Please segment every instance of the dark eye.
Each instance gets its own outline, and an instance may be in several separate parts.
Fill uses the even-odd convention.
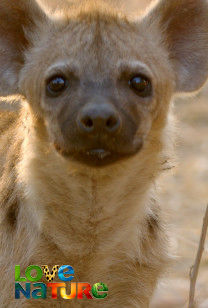
[[[52,96],[59,96],[66,88],[68,84],[67,80],[64,76],[60,76],[56,75],[58,76],[54,76],[47,81],[46,90],[47,95]]]
[[[152,86],[150,80],[148,78],[141,75],[139,75],[134,77],[129,81],[129,82],[130,87],[140,96],[142,97],[146,97],[151,96],[152,92]]]

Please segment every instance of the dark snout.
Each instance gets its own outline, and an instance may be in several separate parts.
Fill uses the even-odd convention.
[[[65,142],[63,146],[55,146],[63,155],[75,158],[75,159],[91,165],[101,166],[108,164],[135,153],[141,146],[141,139],[138,138],[135,143],[135,137],[138,127],[138,120],[136,115],[129,112],[118,105],[114,104],[107,100],[102,100],[100,101],[88,102],[67,111],[64,115],[64,121],[61,125],[61,129]]]

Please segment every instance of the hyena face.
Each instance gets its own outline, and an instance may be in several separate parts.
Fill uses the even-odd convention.
[[[88,164],[104,165],[132,155],[141,150],[151,128],[153,120],[156,116],[160,107],[160,102],[157,97],[157,93],[161,88],[166,90],[170,87],[166,77],[168,73],[166,67],[160,75],[158,66],[151,62],[154,57],[154,53],[149,51],[151,44],[146,44],[147,37],[139,27],[123,20],[95,13],[90,19],[88,15],[78,16],[76,22],[70,21],[67,27],[52,34],[46,38],[50,43],[40,42],[45,47],[30,51],[22,78],[26,91],[24,96],[29,97],[29,102],[35,106],[46,124],[50,140],[60,154],[70,158],[77,159]],[[35,89],[35,93],[31,93],[31,85]],[[32,80],[27,77],[32,76]]]
[[[21,45],[18,50],[25,48],[24,56],[18,51],[20,58],[18,64],[19,71],[18,84],[18,89],[26,98],[31,107],[32,112],[38,117],[47,131],[49,143],[65,158],[78,160],[90,165],[102,166],[136,154],[146,146],[149,137],[154,130],[165,126],[169,100],[173,93],[179,91],[187,92],[197,90],[205,81],[208,71],[208,63],[206,53],[208,49],[208,26],[206,1],[181,0],[167,1],[163,0],[158,4],[141,20],[134,19],[130,20],[100,8],[89,8],[78,13],[72,13],[71,17],[59,18],[46,17],[37,6],[32,14],[33,0],[27,5],[22,1],[18,1],[23,13],[21,29],[29,27],[32,33],[26,35],[23,29],[21,39],[15,40],[14,34],[9,45],[10,51],[14,49],[14,44]],[[35,16],[28,22],[26,14]],[[32,22],[36,18],[36,25],[31,26]],[[13,9],[8,4],[8,10]]]

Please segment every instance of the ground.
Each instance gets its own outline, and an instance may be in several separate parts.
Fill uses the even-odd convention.
[[[196,255],[202,224],[203,218],[208,200],[208,87],[205,88],[197,97],[180,100],[176,100],[175,105],[175,113],[178,120],[177,128],[178,134],[176,148],[177,166],[161,178],[160,192],[161,198],[161,204],[166,214],[171,236],[171,240],[175,256],[175,260],[169,271],[169,278],[161,280],[153,301],[151,308],[178,308],[187,307],[187,303],[189,288],[189,274],[190,268],[194,261]],[[206,243],[198,279],[196,292],[197,308],[208,308],[208,236]]]

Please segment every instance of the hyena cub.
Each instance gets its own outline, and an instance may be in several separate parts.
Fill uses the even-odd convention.
[[[0,307],[101,307],[112,308],[147,307],[159,276],[168,260],[168,243],[154,192],[156,178],[164,166],[170,141],[170,100],[175,93],[196,91],[203,85],[208,75],[208,5],[206,0],[162,0],[154,4],[143,17],[122,15],[117,9],[107,6],[106,1],[78,1],[61,12],[46,15],[40,5],[31,0],[0,0],[0,81],[1,95],[18,94],[21,98],[21,109],[14,112],[1,111],[0,201],[1,211],[0,218],[1,264]],[[23,276],[26,267],[33,264],[50,266],[69,264],[75,269],[74,281],[94,283],[101,281],[108,285],[109,295],[103,300],[89,299],[67,301],[60,298],[52,300],[48,293],[46,299],[28,300],[23,296],[18,300],[14,298],[14,264],[20,264]]]

